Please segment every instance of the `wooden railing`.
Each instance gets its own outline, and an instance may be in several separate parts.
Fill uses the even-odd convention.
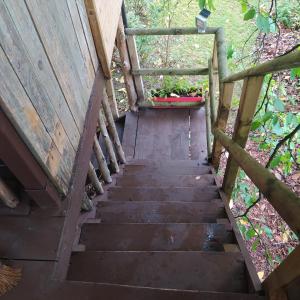
[[[239,168],[242,168],[259,190],[263,194],[299,238],[300,234],[300,199],[296,194],[291,191],[287,185],[279,180],[267,169],[250,156],[244,149],[247,142],[252,122],[262,87],[265,75],[279,71],[294,68],[300,66],[300,51],[296,49],[295,51],[241,72],[228,76],[225,48],[223,34],[223,30],[217,30],[216,35],[213,56],[209,63],[209,96],[207,99],[206,107],[210,107],[210,115],[207,116],[211,122],[212,132],[214,136],[212,155],[212,163],[215,169],[218,170],[223,146],[229,153],[222,188],[229,202],[237,176]],[[300,269],[299,265],[300,257],[300,248],[298,246],[277,269],[273,271],[263,283],[270,299],[288,299],[286,289],[293,281],[300,278]],[[232,100],[234,83],[239,80],[243,80],[243,86],[233,134],[231,138],[225,134],[226,127]],[[219,102],[217,116],[215,114],[216,92],[218,88],[219,92]]]

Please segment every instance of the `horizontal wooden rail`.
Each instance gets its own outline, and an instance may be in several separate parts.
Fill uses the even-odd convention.
[[[181,69],[165,68],[157,69],[149,68],[145,68],[143,69],[133,69],[132,72],[133,75],[151,76],[170,75],[208,75],[209,70],[207,69],[209,68],[201,68]]]
[[[254,76],[259,76],[284,70],[300,67],[300,50],[294,50],[296,51],[290,53],[283,56],[280,56],[270,61],[261,64],[257,66],[238,73],[231,75],[222,79],[223,82],[232,82],[244,79],[245,77]]]
[[[288,186],[279,180],[267,169],[260,164],[243,149],[237,144],[232,141],[227,135],[217,128],[213,128],[213,133],[215,137],[224,147],[241,168],[242,168],[252,181],[258,188],[295,233],[300,237],[300,198],[288,188]]]
[[[125,31],[126,35],[186,35],[207,34],[214,34],[217,32],[218,28],[214,27],[208,27],[204,33],[199,33],[196,27],[181,27],[177,28],[126,28]]]

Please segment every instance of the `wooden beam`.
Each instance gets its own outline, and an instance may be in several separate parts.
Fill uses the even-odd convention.
[[[260,75],[259,77],[255,77],[245,78],[240,101],[239,108],[235,124],[235,127],[232,140],[243,148],[247,145],[246,144],[254,115],[259,97],[263,83],[264,77]],[[230,199],[234,186],[239,167],[237,163],[232,159],[231,155],[229,155],[226,168],[223,184],[223,189],[229,200]]]
[[[216,92],[215,94],[216,83],[214,79],[213,72],[213,67],[212,59],[209,59],[209,63],[208,61],[209,67],[209,96],[210,110],[211,126],[215,126],[214,125],[216,121],[216,109],[215,105],[216,99]]]
[[[126,35],[195,35],[210,34],[214,34],[217,32],[218,28],[212,27],[208,27],[204,33],[199,33],[196,27],[187,27],[183,28],[127,28],[125,31]]]
[[[290,253],[288,257],[267,277],[263,283],[263,286],[266,291],[268,295],[270,300],[287,299],[287,296],[284,289],[291,283],[295,280],[300,277],[300,246],[297,246],[292,253]]]
[[[110,183],[112,182],[112,178],[111,178],[109,169],[108,168],[106,160],[101,148],[98,140],[97,135],[95,135],[94,140],[94,144],[93,146],[95,154],[99,167],[99,169],[102,175],[104,180],[106,183]]]
[[[211,159],[212,150],[211,137],[211,119],[210,102],[210,98],[208,94],[208,92],[206,92],[205,95],[205,108],[206,126],[206,131],[207,147],[207,151],[208,161],[212,160]]]
[[[112,78],[105,80],[106,91],[109,101],[111,109],[114,119],[118,119],[119,118],[119,114],[117,104],[114,88],[113,82]]]
[[[95,45],[98,58],[101,63],[102,69],[106,78],[110,79],[111,77],[110,64],[110,59],[104,45],[104,37],[101,26],[101,21],[97,12],[97,6],[95,2],[95,0],[85,0],[85,4],[88,16],[91,29]]]
[[[252,181],[264,195],[279,214],[296,234],[300,237],[300,198],[296,194],[291,191],[287,185],[279,180],[267,169],[250,156],[244,149],[234,142],[223,132],[219,128],[214,128],[213,133],[215,137],[224,147],[238,164],[245,172]]]
[[[223,131],[225,131],[229,114],[230,110],[233,93],[234,83],[226,83],[224,87],[224,90],[222,95],[220,95],[220,96],[217,119],[216,118],[215,128],[217,128]],[[218,140],[214,139],[212,154],[212,163],[216,171],[217,169],[218,171],[222,150],[222,146],[220,142]]]
[[[123,150],[122,147],[118,134],[115,124],[110,108],[107,97],[104,92],[104,96],[102,99],[102,105],[103,109],[108,125],[108,130],[111,136],[113,142],[116,149],[117,154],[121,163],[123,164],[126,163],[125,155]]]
[[[116,40],[116,44],[119,51],[121,61],[122,65],[121,65],[124,76],[125,85],[127,93],[128,100],[129,106],[131,110],[136,111],[137,109],[136,105],[137,101],[137,95],[134,82],[133,77],[131,73],[131,65],[129,57],[124,30],[124,26],[122,17],[120,17],[118,27],[117,35]]]
[[[232,75],[224,78],[222,78],[223,83],[224,82],[231,82],[241,80],[247,77],[252,76],[262,76],[267,74],[294,68],[300,67],[300,53],[299,49],[295,49],[294,52],[292,52],[283,56],[280,56],[270,61],[261,64],[257,66],[238,73]]]
[[[99,69],[95,78],[92,92],[90,97],[89,106],[85,118],[85,123],[76,158],[74,171],[70,189],[66,200],[67,206],[66,216],[63,231],[61,235],[60,243],[57,255],[54,272],[52,277],[53,279],[62,281],[66,278],[69,265],[69,262],[76,233],[77,224],[80,213],[81,206],[85,191],[85,187],[86,177],[92,152],[94,137],[97,127],[98,116],[105,86],[104,74]]]
[[[0,200],[2,200],[5,205],[11,208],[15,208],[19,204],[19,200],[15,194],[2,178],[0,178]]]
[[[178,107],[185,108],[198,108],[204,106],[204,102],[161,102],[149,101],[145,101],[141,103],[140,102],[139,107],[146,108],[158,108],[163,107],[174,108]]]
[[[134,76],[139,75],[146,76],[144,75],[150,76],[154,76],[167,75],[171,76],[176,75],[208,75],[208,68],[194,68],[186,69],[162,68],[158,69],[150,68],[143,68],[141,69],[134,69],[133,68],[132,73]]]
[[[96,172],[92,163],[90,162],[89,161],[88,176],[93,186],[98,194],[103,194],[104,192],[102,185],[97,176]]]
[[[101,134],[104,140],[105,145],[109,156],[112,168],[116,173],[120,173],[118,172],[120,171],[114,148],[107,130],[105,119],[105,117],[101,110],[99,112],[99,116],[98,120]]]
[[[132,66],[133,69],[140,69],[140,65],[138,55],[136,46],[135,37],[130,35],[129,34],[126,38],[127,42],[128,50]],[[140,75],[134,75],[134,80],[137,94],[138,100],[137,98],[138,103],[141,102],[143,102],[145,99],[144,90],[144,86],[142,78]]]

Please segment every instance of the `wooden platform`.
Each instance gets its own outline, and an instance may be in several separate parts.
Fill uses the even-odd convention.
[[[145,109],[136,114],[130,113],[126,116],[123,146],[128,158],[132,159],[171,160],[198,160],[205,164],[207,155],[205,131],[206,129],[204,108],[199,109],[157,109],[153,110],[149,109]]]

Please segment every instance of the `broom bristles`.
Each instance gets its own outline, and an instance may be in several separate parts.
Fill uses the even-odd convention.
[[[4,265],[3,266],[0,262],[0,296],[4,295],[6,293],[10,290],[17,285],[21,278],[21,269],[19,268],[15,268]]]

